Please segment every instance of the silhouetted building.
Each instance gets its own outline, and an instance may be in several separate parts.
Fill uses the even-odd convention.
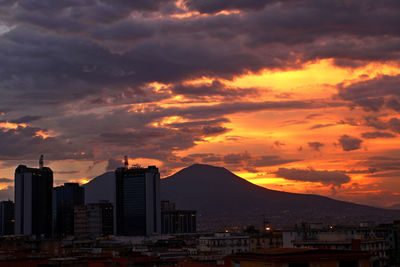
[[[159,191],[160,175],[157,167],[153,166],[146,168],[136,167],[128,168],[126,159],[125,168],[119,168],[115,171],[116,179],[116,205],[117,235],[136,236],[145,236],[161,232],[161,218]]]
[[[280,266],[295,267],[317,266],[334,267],[359,267],[357,266],[371,267],[369,253],[358,251],[354,251],[322,249],[311,249],[289,248],[275,248],[273,249],[262,250],[243,253],[239,253],[227,257],[226,262],[226,266],[254,267],[261,266],[267,266],[276,267]]]
[[[114,221],[113,210],[113,205],[107,201],[101,201],[100,203],[96,203],[88,204],[84,206],[75,206],[74,211],[74,236],[89,236],[96,237],[108,235],[113,235],[113,225]]]
[[[14,233],[14,209],[15,207],[13,202],[11,201],[2,201],[0,204],[0,235],[13,235]]]
[[[315,228],[316,224],[311,224],[303,223],[301,226],[291,230],[287,229],[282,231],[284,247],[307,248],[341,249],[344,250],[358,250],[365,251],[370,253],[372,266],[397,266],[395,263],[396,259],[395,256],[396,244],[394,238],[395,238],[394,225],[386,225],[377,226],[370,222],[368,223],[362,223],[358,226],[325,226],[321,225]]]
[[[39,168],[30,168],[24,165],[19,165],[15,171],[15,234],[32,235],[40,236],[39,235],[51,236],[52,232],[52,205],[53,183],[53,173],[51,169],[47,167],[43,167],[43,159],[42,155],[39,164]]]
[[[164,234],[192,233],[196,233],[196,210],[179,210],[175,209],[175,204],[171,202],[167,201],[161,201],[161,233]]]
[[[78,183],[66,183],[62,186],[54,187],[53,194],[53,212],[54,234],[57,236],[65,236],[74,234],[74,206],[79,206],[84,205],[84,188],[80,187]]]

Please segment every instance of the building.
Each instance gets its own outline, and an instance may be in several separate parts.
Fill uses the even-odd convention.
[[[103,202],[89,204],[82,206],[75,206],[74,211],[74,235],[78,237],[86,236],[97,237],[109,235],[113,235],[113,226],[114,222],[113,209],[113,205],[107,201],[101,201]]]
[[[152,234],[161,232],[161,216],[159,190],[160,178],[160,174],[157,167],[151,166],[144,168],[137,166],[128,169],[128,162],[125,158],[125,167],[118,168],[115,172],[116,182],[116,223],[118,235],[133,236],[148,236]]]
[[[369,253],[358,251],[337,250],[319,249],[282,248],[271,249],[244,253],[239,253],[228,257],[226,266],[235,267],[262,267],[266,266],[275,267],[281,267],[285,266],[290,267],[316,267],[320,266],[329,267],[370,267]]]
[[[229,233],[216,233],[211,236],[203,236],[199,237],[198,251],[203,252],[217,252],[218,255],[225,256],[236,253],[242,252],[246,252],[250,250],[250,237],[246,235],[247,236],[241,235],[232,235]]]
[[[389,243],[390,239],[394,233],[389,231],[392,227],[375,226],[373,223],[362,223],[358,226],[327,226],[315,228],[308,224],[304,224],[300,227],[293,229],[283,231],[283,247],[308,248],[333,249],[344,250],[360,250],[370,253],[372,266],[386,266],[390,263],[396,262],[395,255],[394,255],[398,249],[395,242]]]
[[[74,235],[74,207],[84,205],[84,188],[80,187],[78,183],[66,183],[62,186],[54,187],[53,194],[53,217],[54,235],[59,237],[63,236]]]
[[[14,209],[15,207],[13,202],[9,200],[10,201],[4,201],[0,202],[0,234],[1,236],[8,235],[13,235],[14,233],[14,221],[15,223],[14,216]]]
[[[15,234],[20,235],[51,236],[52,232],[52,205],[53,183],[53,173],[51,169],[43,166],[43,156],[40,156],[39,168],[30,168],[24,165],[20,165],[16,168],[15,173]]]
[[[179,210],[175,209],[175,204],[171,202],[167,201],[161,201],[161,234],[169,234],[192,233],[196,232],[196,210]]]
[[[279,248],[283,246],[282,236],[282,232],[278,231],[269,230],[261,233],[257,233],[250,236],[250,251],[263,250],[269,249],[272,248]]]

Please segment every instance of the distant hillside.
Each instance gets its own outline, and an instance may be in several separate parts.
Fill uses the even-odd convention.
[[[290,225],[297,222],[306,221],[319,221],[329,223],[353,223],[364,221],[388,222],[400,218],[400,210],[387,210],[336,200],[326,197],[315,195],[289,193],[267,189],[253,184],[237,176],[224,168],[207,165],[196,164],[181,170],[175,174],[161,181],[162,199],[167,199],[176,202],[178,208],[187,209],[198,209],[198,221],[207,228],[214,225],[221,227],[227,226],[253,224],[260,225],[264,217],[271,222],[282,225]]]
[[[115,176],[114,172],[107,172],[103,174],[92,179],[91,181],[84,185],[85,189],[85,204],[92,203],[96,203],[102,200],[107,200],[114,204],[115,200]]]

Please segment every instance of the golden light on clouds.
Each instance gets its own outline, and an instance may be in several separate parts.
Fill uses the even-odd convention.
[[[17,129],[19,127],[27,127],[27,125],[23,123],[14,123],[6,121],[4,122],[0,122],[0,128],[7,129],[5,130],[12,129]]]

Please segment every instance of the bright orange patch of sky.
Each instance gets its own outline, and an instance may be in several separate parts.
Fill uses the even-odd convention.
[[[305,160],[279,166],[263,167],[261,173],[251,173],[245,170],[234,170],[236,174],[256,184],[273,189],[305,193],[310,192],[328,195],[332,193],[328,186],[317,183],[290,181],[277,177],[270,173],[280,167],[305,169],[309,167],[319,170],[341,170],[366,169],[358,164],[361,158],[370,156],[400,144],[400,138],[391,139],[391,143],[381,139],[365,140],[361,149],[356,151],[345,152],[336,144],[340,135],[347,134],[359,137],[364,128],[336,123],[351,114],[355,115],[363,111],[357,110],[349,111],[349,107],[344,106],[309,110],[275,110],[240,113],[227,116],[231,122],[224,125],[232,131],[220,136],[206,138],[205,142],[198,142],[197,146],[179,153],[181,156],[199,153],[213,153],[223,155],[228,151],[232,153],[241,153],[248,151],[254,155],[285,155],[285,157],[300,158]],[[253,87],[266,89],[261,91],[262,96],[255,99],[247,99],[255,101],[267,101],[295,100],[328,99],[337,93],[335,86],[340,83],[349,84],[383,75],[395,75],[400,74],[400,68],[390,63],[386,64],[372,63],[356,69],[344,68],[334,66],[332,60],[322,60],[317,62],[307,63],[302,69],[283,71],[264,71],[258,74],[247,74],[230,81],[222,81],[229,86],[246,88]],[[349,174],[352,179],[348,184],[341,185],[345,188],[350,188],[354,182],[361,186],[375,186],[379,183],[380,179],[368,177],[364,174]],[[317,141],[325,144],[319,151],[313,151],[307,146],[308,142]],[[190,84],[212,83],[211,79],[205,78],[186,82]],[[332,126],[311,130],[310,127],[316,124],[332,124]],[[242,141],[229,141],[226,136],[241,136]],[[312,119],[305,119],[308,115],[321,114]],[[275,140],[284,144],[278,147],[274,146]],[[297,150],[302,146],[302,151]],[[396,183],[398,189],[400,184]]]

